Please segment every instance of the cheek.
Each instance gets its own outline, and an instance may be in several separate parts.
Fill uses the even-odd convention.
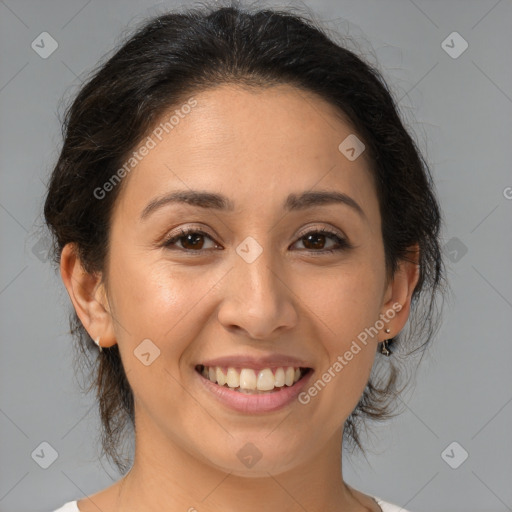
[[[111,267],[109,278],[113,307],[113,312],[118,324],[116,333],[121,350],[132,351],[145,339],[152,340],[167,358],[166,364],[173,366],[177,364],[182,353],[204,324],[210,311],[205,311],[205,306],[208,302],[208,295],[214,293],[213,288],[223,275],[218,272],[204,272],[198,267],[192,267],[185,270],[164,261],[145,260],[143,255],[130,255],[125,253],[115,259],[115,265]]]
[[[304,286],[302,294],[311,310],[317,314],[323,320],[331,334],[335,346],[339,346],[340,338],[336,336],[341,334],[341,341],[356,337],[362,330],[374,324],[378,317],[382,303],[382,294],[384,289],[385,279],[384,267],[379,266],[376,262],[362,259],[354,260],[348,265],[339,267],[324,275],[318,275],[315,279],[309,280],[308,284]]]
[[[124,255],[116,259],[116,265],[111,268],[109,278],[115,320],[115,331],[124,368],[135,396],[151,410],[156,411],[165,403],[170,407],[174,407],[186,398],[183,390],[178,383],[181,379],[183,369],[180,364],[190,342],[204,323],[198,320],[199,304],[215,281],[205,276],[204,280],[192,279],[172,270],[171,265],[157,265],[140,257],[132,258]],[[142,356],[148,352],[147,366]]]
[[[320,369],[318,377],[322,382],[317,387],[322,387],[323,383],[327,383],[320,394],[326,393],[325,403],[335,407],[341,417],[346,418],[356,405],[369,377],[376,352],[375,326],[380,314],[382,290],[385,282],[384,270],[369,263],[363,263],[352,266],[346,272],[340,271],[337,276],[325,281],[327,293],[322,294],[319,289],[312,297],[314,307],[322,321],[322,344],[327,356],[325,366]]]
[[[156,273],[148,266],[141,264],[129,264],[125,261],[119,261],[118,265],[112,270],[110,279],[113,301],[115,305],[115,314],[126,323],[126,330],[133,335],[141,335],[147,337],[151,334],[158,337],[162,335],[161,329],[173,323],[169,315],[176,316],[187,307],[187,289],[163,273]]]

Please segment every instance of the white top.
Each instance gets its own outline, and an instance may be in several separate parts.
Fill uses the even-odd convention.
[[[373,497],[374,499],[382,509],[382,512],[408,512],[408,511],[398,506],[389,503],[384,501],[377,497]],[[72,501],[66,503],[60,508],[53,512],[80,512],[80,511],[77,505],[77,501]]]

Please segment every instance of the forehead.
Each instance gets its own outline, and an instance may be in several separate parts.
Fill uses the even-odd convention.
[[[148,134],[156,142],[125,179],[120,200],[131,210],[135,208],[142,212],[149,199],[175,189],[198,189],[221,192],[232,198],[236,206],[252,203],[260,208],[275,200],[281,206],[283,195],[312,189],[333,187],[359,199],[359,203],[373,209],[376,198],[365,152],[351,162],[339,148],[341,142],[355,135],[354,130],[340,111],[314,94],[286,85],[281,85],[264,88],[249,88],[230,85],[223,85],[192,95],[195,106],[181,110],[179,104],[163,115],[154,128],[167,126],[160,138]],[[171,116],[175,122],[169,124]]]

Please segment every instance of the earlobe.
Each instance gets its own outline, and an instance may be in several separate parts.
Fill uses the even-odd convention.
[[[74,308],[81,322],[93,340],[100,338],[102,347],[113,346],[116,342],[112,319],[109,309],[106,292],[99,273],[92,274],[84,270],[74,244],[68,244],[62,249],[60,264],[60,274]]]

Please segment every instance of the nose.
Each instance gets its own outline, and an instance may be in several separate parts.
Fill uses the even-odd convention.
[[[218,311],[218,321],[229,331],[243,331],[246,336],[255,339],[267,339],[294,327],[297,323],[298,317],[296,305],[297,300],[286,278],[286,274],[277,264],[269,251],[264,250],[256,260],[249,263],[237,254],[234,255],[234,267],[228,274],[223,284],[222,301]]]

